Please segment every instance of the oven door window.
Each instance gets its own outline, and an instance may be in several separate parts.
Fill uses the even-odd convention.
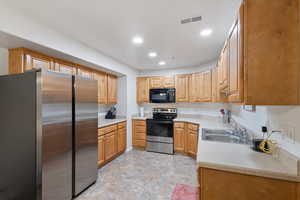
[[[158,120],[148,119],[147,122],[147,135],[150,136],[167,137],[173,137],[173,121],[171,120]]]

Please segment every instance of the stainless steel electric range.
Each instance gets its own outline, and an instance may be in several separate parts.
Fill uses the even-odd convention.
[[[173,121],[177,116],[177,109],[175,108],[153,108],[153,118],[151,119],[147,119],[147,141],[146,150],[151,152],[155,152],[169,154],[174,154],[173,133],[173,127],[174,123]]]

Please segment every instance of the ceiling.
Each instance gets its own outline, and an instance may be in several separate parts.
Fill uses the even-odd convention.
[[[100,52],[134,68],[141,70],[150,70],[197,66],[215,60],[218,56],[231,26],[237,14],[241,0],[131,0],[75,0],[28,0],[24,1],[16,0],[0,0],[0,2],[8,5],[44,24]],[[203,21],[181,25],[180,21],[185,18],[201,16]],[[132,43],[132,38],[137,35],[144,37],[144,44],[137,46]],[[200,31],[207,28],[211,28],[214,32],[208,37],[200,37]],[[155,51],[159,55],[155,58],[151,59],[147,56],[150,51]],[[166,66],[159,66],[158,62],[162,60],[166,61]]]

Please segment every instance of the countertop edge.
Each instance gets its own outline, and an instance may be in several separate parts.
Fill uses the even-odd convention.
[[[278,172],[274,172],[265,170],[257,170],[249,168],[240,167],[236,166],[233,166],[218,164],[206,162],[200,162],[202,161],[198,162],[197,163],[198,167],[207,168],[217,170],[230,172],[237,173],[245,175],[251,175],[255,176],[268,178],[275,179],[283,180],[285,181],[300,182],[300,177],[295,175],[282,173]]]
[[[98,128],[101,128],[111,125],[122,122],[127,121],[127,119],[125,118],[123,119],[112,119],[112,121],[107,123],[102,124],[98,124]]]

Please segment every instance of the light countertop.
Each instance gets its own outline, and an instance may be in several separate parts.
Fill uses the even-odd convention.
[[[228,125],[223,124],[221,118],[201,115],[181,115],[174,119],[175,122],[187,122],[199,124],[198,150],[197,159],[198,166],[214,169],[245,174],[292,181],[300,182],[300,176],[298,176],[298,166],[299,158],[295,159],[291,162],[282,162],[288,160],[284,158],[280,158],[284,155],[280,155],[280,157],[277,157],[270,155],[253,151],[250,147],[250,145],[217,142],[202,140],[202,128],[215,129],[230,129]],[[150,117],[150,114],[142,118],[137,115],[132,118],[142,120]]]
[[[110,125],[117,123],[119,123],[127,120],[125,116],[117,116],[116,119],[106,119],[103,117],[99,117],[98,126],[98,128],[100,128]]]

